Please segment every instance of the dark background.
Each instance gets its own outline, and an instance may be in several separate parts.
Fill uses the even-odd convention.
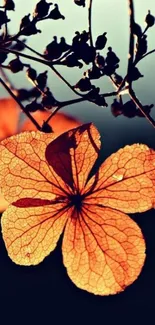
[[[87,324],[91,323],[96,324],[146,324],[154,323],[153,317],[155,305],[155,212],[151,210],[145,213],[130,215],[142,229],[146,241],[147,255],[144,267],[138,279],[122,293],[106,297],[95,296],[77,288],[71,281],[62,262],[61,243],[61,238],[56,249],[40,265],[33,267],[22,267],[15,264],[8,258],[2,238],[0,238],[0,324],[66,324],[70,323]],[[111,97],[108,102],[109,106],[105,109],[89,103],[83,103],[75,106],[67,107],[66,111],[79,118],[84,122],[93,122],[102,134],[102,147],[100,161],[102,161],[111,154],[127,144],[144,143],[155,149],[155,129],[143,118],[129,118],[122,116],[116,118],[111,115],[110,106],[113,100]],[[118,72],[124,75],[126,70],[128,47],[128,9],[126,0],[105,0],[94,0],[93,22],[94,38],[101,32],[107,31],[109,35],[109,42],[107,46],[112,45],[114,50],[121,60]],[[56,34],[67,37],[68,43],[72,38],[76,29],[80,31],[87,28],[87,11],[74,5],[72,0],[61,0],[59,2],[62,13],[69,19],[62,23],[54,22],[51,29],[51,37],[47,31],[50,25],[44,27],[42,34],[50,39]],[[155,103],[155,53],[139,64],[139,69],[145,77],[134,83],[135,92],[144,105]],[[60,100],[76,98],[60,81],[50,74],[49,79],[49,87]],[[155,13],[155,5],[153,0],[147,1],[135,0],[135,5],[137,21],[144,28],[143,21],[148,9]],[[28,13],[28,6],[33,7],[37,1],[27,1],[19,0],[15,2],[19,11],[16,15],[15,25],[11,25],[14,29],[21,17]],[[75,69],[68,70],[65,68],[60,70],[73,85],[82,75],[81,70]],[[148,31],[149,49],[155,48],[155,27]],[[30,40],[30,45],[35,47],[42,48],[41,38],[33,36]],[[18,74],[15,80],[12,76],[18,86],[22,84],[27,87],[27,83],[22,74]],[[103,80],[100,84],[102,91],[113,90],[109,81]],[[0,88],[0,96],[2,97],[7,94]],[[44,71],[44,67],[37,65],[39,72]],[[155,107],[151,115],[155,117]],[[47,44],[48,40],[44,39],[43,43]],[[64,6],[64,1],[69,5]],[[128,100],[126,95],[123,100]]]

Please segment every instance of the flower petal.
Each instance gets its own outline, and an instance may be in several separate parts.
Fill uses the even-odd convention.
[[[6,139],[0,143],[0,185],[2,189],[5,199],[11,203],[21,198],[30,197],[35,197],[45,199],[53,199],[56,194],[61,194],[65,193],[66,186],[60,177],[56,175],[54,171],[48,164],[45,157],[45,152],[47,144],[51,142],[55,137],[53,134],[47,134],[40,132],[33,132],[25,132],[15,136]]]
[[[53,131],[58,135],[62,134],[62,133],[67,131],[70,129],[77,127],[81,124],[81,122],[75,118],[65,113],[56,113],[50,120],[48,124],[51,126]],[[38,111],[36,112],[31,114],[36,120],[40,125],[50,117],[51,113],[52,112],[44,111]],[[36,130],[37,130],[35,125],[32,123],[30,119],[26,119],[23,123],[20,128],[20,132],[22,131],[26,131],[31,130],[29,131]]]
[[[0,191],[0,214],[2,212],[8,207],[9,203],[6,201]]]
[[[77,128],[69,131],[59,136],[56,140],[52,142],[47,146],[46,153],[46,158],[49,164],[62,179],[73,189],[82,190],[85,185],[87,179],[96,159],[97,159],[100,146],[100,136],[97,129],[91,124],[85,124]]]
[[[95,184],[92,194],[90,190],[93,182],[90,179],[90,185],[87,183],[87,192],[91,194],[87,198],[87,202],[94,203],[113,208],[126,213],[130,213],[143,212],[155,207],[155,151],[142,144],[133,144],[133,145],[124,147],[113,154],[102,164],[96,177]]]
[[[84,205],[82,212],[78,216],[73,210],[72,217],[67,222],[64,235],[63,244],[63,259],[69,276],[74,283],[80,288],[97,295],[110,295],[122,291],[138,277],[144,263],[145,257],[145,243],[140,229],[136,223],[126,215],[121,212],[113,210],[109,208],[102,208],[95,205]]]
[[[62,232],[67,218],[67,209],[64,204],[46,205],[42,204],[42,200],[39,200],[38,204],[41,206],[33,206],[33,201],[32,199],[31,206],[26,208],[24,206],[23,208],[10,205],[7,210],[3,213],[1,221],[2,225],[2,233],[3,237],[8,253],[10,257],[16,264],[25,265],[34,265],[38,264],[52,251],[53,251]]]
[[[0,99],[0,140],[4,139],[9,136],[16,134],[19,120],[20,110],[17,104],[13,98],[12,97],[10,98],[4,98]]]

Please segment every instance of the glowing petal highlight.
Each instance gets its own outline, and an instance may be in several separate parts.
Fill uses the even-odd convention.
[[[78,216],[73,209],[72,214],[72,218],[69,219],[66,226],[63,241],[63,260],[70,278],[79,288],[86,290],[97,295],[110,295],[122,291],[138,277],[144,263],[145,257],[145,243],[140,229],[136,223],[126,215],[121,212],[107,208],[99,207],[95,205],[84,205],[82,212]]]
[[[130,213],[143,212],[155,207],[155,151],[142,144],[133,144],[133,145],[124,147],[124,148],[119,150],[108,158],[106,160],[99,169],[98,175],[96,175],[96,184],[94,188],[92,193],[88,196],[88,203],[94,203],[113,208],[126,213]],[[91,179],[91,183],[87,185],[87,192],[92,182]]]
[[[2,233],[3,237],[8,253],[10,257],[16,264],[25,265],[34,265],[38,264],[52,251],[53,251],[62,232],[67,218],[67,210],[63,204],[47,205],[43,205],[40,199],[40,206],[35,206],[23,208],[19,208],[15,206],[9,206],[7,210],[3,213],[2,220]]]

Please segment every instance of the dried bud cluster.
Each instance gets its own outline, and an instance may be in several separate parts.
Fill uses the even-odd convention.
[[[57,36],[54,36],[50,43],[46,45],[43,54],[39,54],[46,65],[51,68],[55,65],[62,65],[71,68],[76,67],[81,68],[85,65],[89,65],[85,70],[81,78],[75,85],[71,87],[76,93],[80,91],[82,96],[96,105],[106,107],[107,105],[104,95],[100,94],[100,88],[93,85],[93,81],[107,76],[111,78],[117,87],[125,87],[126,81],[130,86],[132,82],[137,80],[143,76],[136,65],[147,53],[148,43],[146,32],[148,28],[154,26],[155,22],[155,18],[149,10],[145,18],[146,27],[143,32],[141,26],[134,21],[132,25],[132,32],[136,39],[134,51],[133,63],[130,68],[127,75],[124,79],[116,72],[119,67],[120,59],[114,51],[111,46],[107,45],[107,32],[104,32],[97,36],[93,44],[92,44],[90,32],[86,30],[81,32],[76,31],[69,45],[67,41],[63,36],[58,40]],[[21,20],[18,33],[15,35],[9,35],[7,25],[10,21],[6,12],[10,10],[15,11],[15,4],[13,0],[4,0],[0,12],[0,30],[2,27],[2,32],[0,35],[0,65],[4,68],[10,69],[10,72],[17,73],[23,70],[27,67],[26,73],[27,77],[32,83],[34,88],[29,91],[24,89],[19,90],[17,96],[22,100],[31,98],[32,102],[25,107],[30,112],[34,112],[38,110],[49,109],[57,107],[61,103],[55,99],[47,84],[48,71],[39,73],[28,64],[24,63],[20,60],[21,51],[28,47],[26,43],[29,36],[42,32],[38,27],[39,22],[48,19],[56,20],[65,18],[60,12],[58,4],[45,0],[41,0],[36,4],[32,14],[28,13]],[[129,103],[123,105],[116,101],[110,106],[115,117],[121,114],[128,115]],[[128,117],[138,116],[137,108],[133,104]],[[86,0],[73,0],[75,4],[81,7],[85,7],[87,3]],[[3,64],[9,57],[9,50],[15,53],[15,58],[5,65]],[[146,112],[150,113],[152,106],[145,106]],[[19,39],[23,34],[26,38]],[[45,122],[44,129],[48,128]],[[36,102],[40,96],[40,102]]]

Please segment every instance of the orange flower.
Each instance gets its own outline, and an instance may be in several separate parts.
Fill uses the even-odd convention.
[[[96,174],[89,180],[89,174],[99,153],[100,143],[98,130],[91,124],[86,124],[69,131],[57,137],[53,134],[46,134],[39,132],[25,132],[2,141],[0,147],[0,182],[5,197],[11,204],[2,216],[2,233],[9,256],[16,263],[22,265],[37,265],[54,249],[61,234],[64,230],[64,235],[62,247],[63,261],[71,280],[80,288],[95,294],[104,295],[114,294],[123,290],[137,278],[142,268],[145,258],[145,242],[139,226],[125,213],[143,212],[155,206],[155,152],[145,145],[135,144],[121,149],[107,159],[101,166]]]

